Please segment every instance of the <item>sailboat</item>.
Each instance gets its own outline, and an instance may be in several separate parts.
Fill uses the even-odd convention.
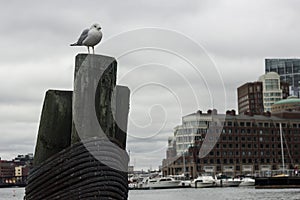
[[[270,188],[268,189],[275,188],[299,188],[300,186],[300,178],[298,177],[292,177],[288,176],[285,172],[287,171],[285,168],[284,156],[283,143],[283,134],[282,127],[281,123],[279,124],[280,132],[281,147],[282,161],[282,174],[279,174],[275,176],[269,177],[264,177],[256,178],[255,181],[255,188],[265,188],[263,189]]]
[[[289,175],[285,174],[285,166],[284,157],[283,142],[283,138],[282,125],[283,124],[279,123],[280,135],[281,148],[282,162],[282,174],[279,174],[272,177],[286,177]]]

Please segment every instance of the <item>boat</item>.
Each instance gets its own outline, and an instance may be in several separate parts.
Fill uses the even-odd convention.
[[[237,187],[241,184],[242,180],[239,178],[234,178],[228,177],[225,175],[220,175],[216,177],[216,182],[217,186],[222,187]]]
[[[242,177],[240,178],[242,182],[241,182],[239,186],[255,186],[255,179],[251,177]]]
[[[128,180],[128,189],[131,189],[129,190],[133,189],[137,189],[138,187],[138,185],[140,178],[136,176],[132,176],[134,177],[130,177]]]
[[[191,187],[198,188],[202,188],[215,187],[216,185],[216,180],[211,176],[199,176],[191,182]]]
[[[158,177],[160,178],[155,178],[149,179],[147,180],[145,185],[143,186],[151,189],[155,189],[172,188],[177,188],[181,187],[180,182],[181,184],[181,180],[175,180],[174,178],[168,177]]]
[[[288,175],[283,173],[284,174],[280,174],[272,176],[273,177],[288,177]]]
[[[191,187],[191,180],[187,178],[188,177],[183,174],[180,175],[172,175],[168,176],[176,180],[180,180],[179,186],[180,185],[182,187]]]
[[[296,188],[300,188],[300,177],[296,176],[290,176],[285,173],[289,170],[286,170],[285,165],[283,143],[283,136],[282,125],[283,124],[279,123],[280,142],[281,146],[282,164],[282,169],[280,169],[280,173],[270,177],[260,177],[256,178],[255,183],[255,188],[258,189],[269,189]],[[286,144],[288,152],[289,152],[288,145]],[[298,175],[298,170],[297,173]]]

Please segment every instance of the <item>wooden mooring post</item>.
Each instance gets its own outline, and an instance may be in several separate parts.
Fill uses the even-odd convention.
[[[34,166],[29,175],[25,193],[25,199],[29,200],[50,199],[127,199],[128,195],[127,169],[128,163],[128,156],[125,150],[126,142],[127,121],[129,109],[129,88],[122,86],[116,86],[117,68],[117,63],[114,58],[100,55],[78,54],[75,61],[74,91],[65,91],[49,90],[46,94],[43,107],[40,122],[34,160]]]

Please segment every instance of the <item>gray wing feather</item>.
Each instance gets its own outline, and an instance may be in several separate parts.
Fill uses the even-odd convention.
[[[82,45],[82,42],[86,39],[88,35],[89,29],[85,29],[81,34],[77,42],[77,45]]]

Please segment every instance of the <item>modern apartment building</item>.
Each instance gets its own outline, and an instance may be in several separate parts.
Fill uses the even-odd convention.
[[[287,85],[280,81],[280,76],[275,72],[269,72],[259,77],[259,81],[262,82],[263,90],[263,96],[262,94],[263,100],[264,112],[271,112],[271,106],[276,102],[286,98],[290,94],[285,92],[288,91],[288,89],[282,89],[281,85],[282,86],[288,87]]]
[[[300,92],[299,94],[300,84],[300,59],[292,58],[294,59],[265,59],[265,72],[275,72],[279,74],[280,76],[281,81],[287,82],[290,86],[290,89],[291,95],[298,96],[299,98]]]

